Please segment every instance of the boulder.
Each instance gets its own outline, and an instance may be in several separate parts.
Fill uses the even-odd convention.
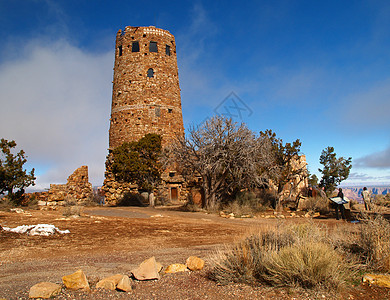
[[[170,265],[166,268],[165,273],[170,273],[183,272],[188,270],[186,265],[182,264],[172,264]]]
[[[116,289],[119,282],[122,278],[125,275],[118,274],[113,276],[105,278],[101,280],[96,284],[96,288],[101,288],[110,290],[114,290]]]
[[[186,264],[187,268],[191,270],[192,271],[202,270],[204,267],[205,261],[202,259],[195,256],[191,256],[186,260]]]
[[[61,277],[66,288],[73,290],[76,290],[81,289],[89,291],[90,289],[89,284],[85,275],[83,271],[79,270],[75,272],[75,273]]]
[[[365,274],[362,279],[363,283],[366,283],[370,285],[373,285],[382,287],[386,287],[390,288],[390,275],[372,274]]]
[[[123,291],[128,292],[132,291],[132,286],[130,278],[126,275],[123,275],[121,279],[118,283],[116,288]]]
[[[61,292],[61,286],[57,284],[49,282],[42,282],[37,284],[36,284],[30,288],[29,294],[29,298],[39,298],[46,299],[51,298],[57,295]]]
[[[160,279],[159,270],[160,272],[160,267],[158,263],[156,262],[155,257],[152,257],[142,262],[137,269],[131,271],[134,277],[138,280],[147,280]]]

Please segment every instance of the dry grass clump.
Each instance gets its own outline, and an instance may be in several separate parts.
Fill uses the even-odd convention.
[[[232,246],[217,252],[212,259],[212,269],[210,273],[211,278],[223,284],[230,282],[241,282],[251,284],[265,283],[274,286],[285,286],[309,288],[323,287],[332,289],[336,289],[344,283],[349,270],[341,255],[328,242],[327,231],[312,223],[307,223],[299,225],[275,228],[261,233],[253,234]]]
[[[271,206],[272,199],[270,201],[270,195],[263,191],[257,194],[250,192],[243,192],[239,193],[235,199],[231,201],[228,201],[223,204],[221,208],[224,212],[229,213],[233,213],[235,216],[254,215],[259,212],[265,210]]]
[[[361,248],[360,255],[361,259],[363,259],[367,266],[378,271],[390,272],[390,223],[381,214],[374,217],[366,217],[362,220],[357,241],[357,245]]]
[[[310,211],[319,212],[322,214],[326,214],[329,213],[329,202],[327,198],[317,197],[307,197],[303,202],[301,208],[304,210]]]

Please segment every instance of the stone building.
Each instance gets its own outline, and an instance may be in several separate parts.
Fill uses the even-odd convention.
[[[148,133],[156,133],[162,136],[162,147],[169,145],[177,135],[184,135],[184,130],[182,114],[175,39],[173,35],[166,30],[153,27],[135,27],[127,26],[124,31],[119,30],[116,37],[115,60],[113,82],[112,102],[109,135],[109,152],[124,142],[137,141]],[[105,179],[103,187],[107,204],[115,204],[126,191],[130,191],[133,187],[116,182],[110,170],[106,170]],[[183,186],[183,179],[175,173],[175,170],[166,170],[163,181],[164,185],[162,192],[168,200],[174,200],[183,198],[184,194],[181,190]]]

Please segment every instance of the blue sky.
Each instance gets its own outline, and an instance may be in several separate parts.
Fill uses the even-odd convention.
[[[89,165],[90,181],[95,185],[101,185],[104,177],[104,163],[107,153],[115,40],[116,32],[126,26],[156,26],[170,31],[176,38],[183,113],[185,127],[200,123],[217,112],[227,114],[226,107],[237,122],[243,121],[255,132],[271,129],[287,143],[300,138],[311,173],[318,173],[320,151],[329,146],[333,146],[338,156],[353,157],[353,166],[350,177],[344,184],[355,185],[390,184],[390,1],[174,1],[164,2],[158,1],[0,0],[0,137],[15,140],[28,156],[28,168],[35,167],[38,175],[37,184],[39,188],[47,188],[50,183],[64,183],[73,170],[82,165]],[[239,115],[232,100],[242,109]]]

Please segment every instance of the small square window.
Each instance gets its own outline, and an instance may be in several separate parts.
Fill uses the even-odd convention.
[[[149,51],[152,52],[158,52],[157,43],[158,42],[155,42],[151,41],[149,47]]]
[[[170,108],[168,109],[168,113],[172,113],[173,110]]]
[[[132,52],[139,52],[140,50],[140,46],[138,41],[134,41],[133,43],[132,41]]]
[[[166,55],[170,56],[170,46],[168,45],[166,45]]]

